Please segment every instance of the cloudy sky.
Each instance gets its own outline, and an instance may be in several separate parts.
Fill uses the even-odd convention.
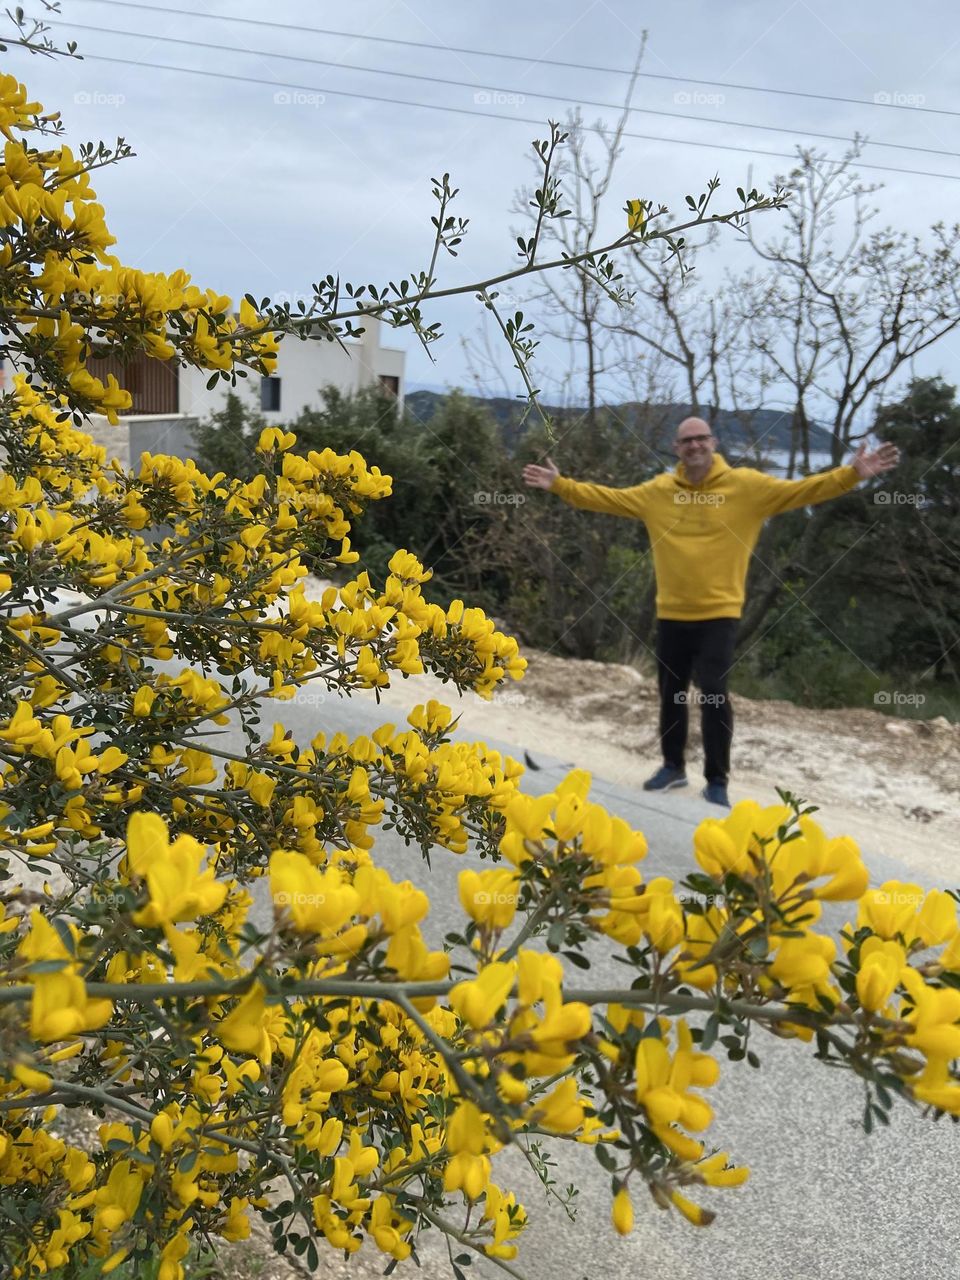
[[[939,218],[953,223],[960,186],[959,21],[947,3],[919,4],[908,19],[901,3],[839,4],[825,0],[733,0],[729,3],[562,0],[534,3],[454,5],[445,0],[354,0],[350,6],[297,0],[174,0],[173,7],[119,0],[63,0],[56,40],[76,39],[85,61],[47,60],[12,49],[5,62],[49,108],[61,108],[70,142],[125,136],[137,156],[95,176],[123,260],[146,270],[188,269],[197,282],[234,295],[308,296],[311,282],[332,272],[351,282],[382,281],[425,265],[431,239],[430,179],[449,170],[471,229],[459,257],[441,262],[442,284],[466,283],[500,272],[514,263],[510,208],[516,188],[531,177],[530,142],[545,135],[545,122],[581,106],[586,120],[614,121],[644,29],[649,34],[630,132],[608,213],[612,238],[620,232],[624,199],[642,194],[676,209],[715,172],[730,194],[747,179],[768,188],[774,173],[786,171],[798,142],[840,156],[845,144],[815,136],[867,134],[862,176],[886,184],[877,197],[882,220],[921,231]],[[406,332],[389,334],[388,343],[407,348],[409,384],[471,385],[463,339],[476,339],[484,320],[480,306],[469,297],[435,311],[446,332],[432,364]],[[947,339],[926,364],[960,380],[960,342]],[[521,389],[503,360],[505,384],[492,374],[489,392],[515,394]],[[546,389],[559,369],[546,349],[538,378]]]

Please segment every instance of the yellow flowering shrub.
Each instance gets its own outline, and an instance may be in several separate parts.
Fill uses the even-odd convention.
[[[401,548],[381,585],[363,572],[312,601],[302,587],[307,572],[354,564],[350,523],[369,503],[388,499],[392,481],[357,453],[297,452],[293,434],[271,427],[259,439],[260,473],[249,483],[151,454],[125,471],[79,429],[84,413],[123,411],[126,393],[86,372],[85,361],[102,347],[211,368],[270,370],[277,341],[257,312],[174,276],[145,275],[119,264],[88,176],[96,161],[54,143],[23,85],[0,78],[2,332],[18,374],[0,400],[0,1185],[0,1251],[4,1273],[20,1279],[93,1263],[103,1272],[158,1256],[161,1280],[180,1280],[191,1240],[242,1240],[259,1213],[280,1249],[294,1249],[316,1268],[322,1247],[407,1258],[421,1229],[435,1226],[500,1263],[514,1259],[528,1213],[495,1179],[498,1153],[521,1139],[576,1141],[610,1173],[612,1228],[631,1231],[637,1187],[697,1225],[710,1221],[709,1189],[737,1186],[748,1174],[708,1141],[721,1030],[728,1057],[755,1059],[750,1030],[768,1029],[858,1072],[869,1089],[868,1119],[900,1096],[960,1116],[960,934],[952,896],[892,882],[873,890],[853,840],[829,837],[794,800],[767,809],[748,802],[696,829],[696,869],[683,884],[643,874],[644,836],[589,800],[590,777],[576,770],[550,795],[521,791],[522,765],[483,744],[451,741],[451,710],[433,700],[368,736],[320,733],[299,743],[282,720],[282,705],[307,684],[343,694],[425,671],[484,696],[525,671],[517,645],[477,609],[423,599],[429,569]],[[440,951],[428,943],[428,894],[378,865],[375,843],[385,826],[437,857],[479,850],[488,865],[460,872],[461,931]],[[574,974],[597,942],[625,962],[623,987],[600,990]],[[73,1147],[50,1127],[62,1107],[89,1110],[100,1120],[96,1150]],[[821,923],[821,902],[848,902],[853,919],[837,940]],[[239,724],[245,749],[226,750],[217,730]],[[265,926],[250,919],[255,891],[273,905]]]

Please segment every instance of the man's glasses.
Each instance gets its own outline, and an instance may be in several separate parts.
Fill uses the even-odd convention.
[[[692,444],[701,444],[710,442],[713,438],[711,434],[688,437],[678,440],[677,445],[681,447]]]

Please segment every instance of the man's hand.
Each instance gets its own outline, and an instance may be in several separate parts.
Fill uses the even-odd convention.
[[[867,452],[866,443],[861,444],[850,465],[854,467],[861,479],[868,479],[884,473],[892,469],[900,462],[900,451],[894,444],[887,442],[880,445],[875,451]]]
[[[560,474],[558,469],[552,459],[548,457],[546,466],[540,466],[532,463],[525,466],[522,475],[525,482],[528,486],[543,489],[549,491]]]

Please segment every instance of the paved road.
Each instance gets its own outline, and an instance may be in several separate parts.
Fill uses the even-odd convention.
[[[621,1241],[609,1225],[610,1184],[589,1150],[558,1143],[556,1183],[579,1188],[577,1221],[571,1224],[561,1207],[545,1202],[542,1188],[521,1159],[508,1151],[497,1159],[497,1181],[517,1191],[532,1217],[517,1264],[529,1280],[643,1280],[647,1277],[693,1280],[709,1275],[731,1280],[816,1280],[845,1275],[869,1276],[874,1280],[953,1280],[960,1268],[960,1131],[946,1119],[936,1125],[903,1106],[896,1111],[889,1129],[867,1137],[859,1126],[863,1096],[853,1076],[825,1069],[805,1046],[762,1036],[755,1045],[763,1063],[760,1072],[741,1064],[724,1064],[721,1082],[709,1094],[718,1115],[707,1137],[753,1171],[745,1187],[710,1192],[709,1204],[719,1215],[711,1228],[698,1229],[638,1197],[634,1235]],[[714,810],[693,793],[654,798],[595,779],[592,797],[645,833],[650,846],[646,871],[680,877],[693,868],[691,836],[698,822]],[[383,833],[376,845],[377,860],[397,878],[408,878],[428,890],[433,905],[427,931],[434,946],[461,918],[456,886],[457,873],[471,861],[437,850],[429,873],[417,850],[408,849],[391,833]],[[320,707],[304,693],[297,700],[277,705],[277,714],[303,744],[321,728],[357,735],[398,717],[396,710],[329,697]],[[491,743],[520,759],[525,747],[543,767],[525,776],[524,787],[533,793],[551,790],[565,773],[559,761],[539,756],[535,743]],[[875,884],[892,877],[923,882],[923,878],[896,861],[864,852]],[[423,1243],[424,1272],[407,1263],[396,1272],[428,1280],[448,1272],[437,1245]],[[589,983],[622,981],[623,969],[599,953]],[[469,1272],[479,1278],[504,1274],[484,1262]]]

